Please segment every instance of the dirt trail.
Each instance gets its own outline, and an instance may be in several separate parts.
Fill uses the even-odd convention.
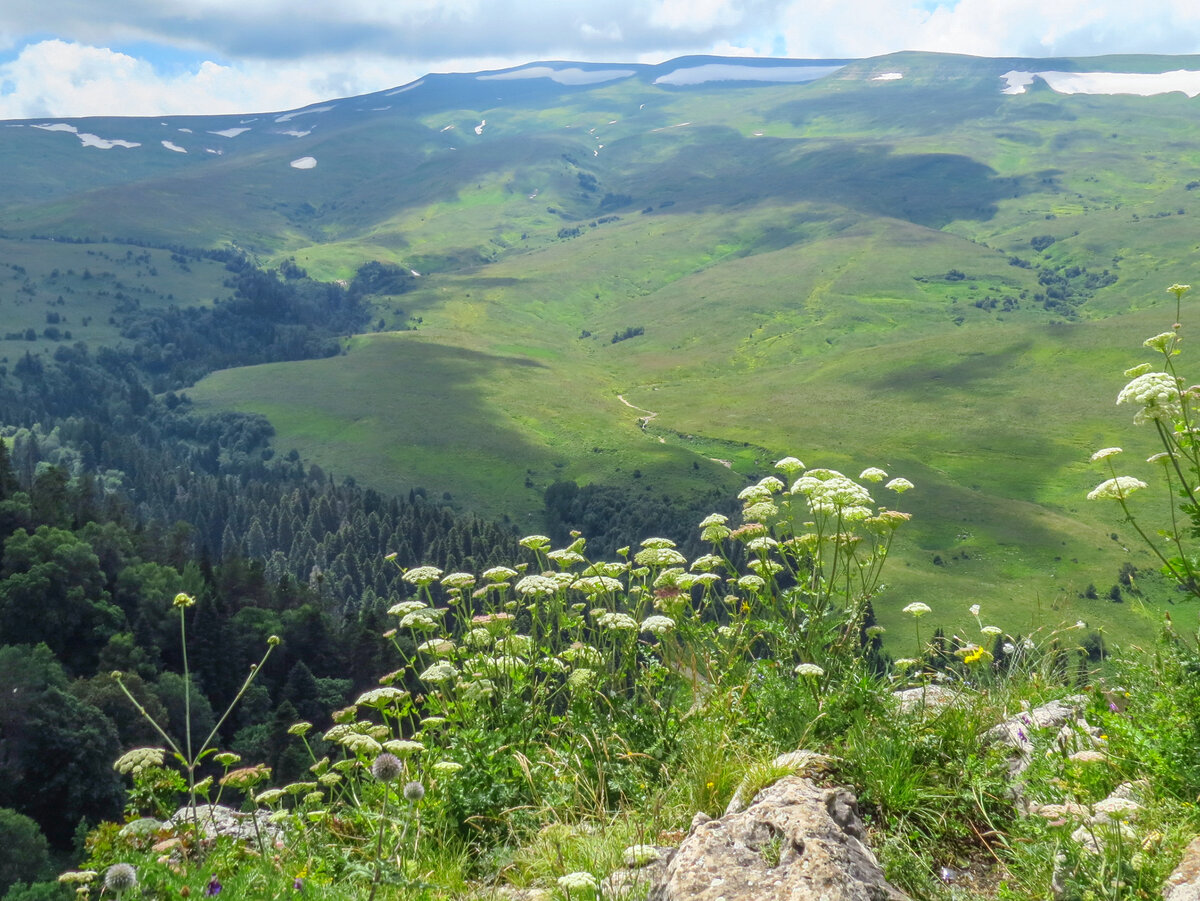
[[[646,414],[646,415],[638,418],[639,427],[645,431],[649,423],[658,416],[657,412],[648,410],[637,406],[631,403],[622,395],[618,393],[617,397],[620,402],[630,408]],[[732,468],[732,462],[727,460],[716,458],[706,458],[714,462],[720,464],[728,468]],[[660,436],[658,438],[659,443],[666,443],[666,439]]]
[[[656,418],[658,414],[657,412],[644,409],[637,406],[631,403],[622,395],[618,394],[617,397],[623,404],[630,408],[638,411],[647,414],[638,418],[638,423],[640,428],[645,431],[650,422]],[[665,438],[658,436],[659,443],[666,443]]]

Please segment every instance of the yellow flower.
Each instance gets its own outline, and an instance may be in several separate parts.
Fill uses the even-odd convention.
[[[964,649],[958,652],[962,657],[964,663],[970,665],[991,659],[992,655],[982,647],[977,646],[969,649]]]

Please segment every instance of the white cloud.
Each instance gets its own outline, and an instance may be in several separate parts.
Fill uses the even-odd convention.
[[[734,25],[741,19],[742,15],[729,0],[661,0],[650,16],[651,24],[671,30],[679,30],[687,32],[702,32],[717,28],[728,28]]]
[[[1193,0],[921,0],[516,0],[504,4],[479,0],[317,0],[39,0],[35,2],[0,2],[0,118],[270,112],[400,86],[431,72],[495,70],[547,59],[613,63],[658,62],[688,54],[854,58],[913,49],[1013,57],[1080,56],[1114,53],[1191,53],[1200,51],[1200,6]],[[58,34],[59,39],[34,41],[28,35]]]
[[[1004,0],[960,0],[926,9],[915,3],[902,4],[889,0],[795,0],[781,18],[789,56],[873,56],[905,49],[961,53],[983,56],[1082,56],[1115,53],[1193,53],[1200,49],[1200,8],[1191,0],[1144,0],[1139,5],[1117,0]]]
[[[231,114],[292,109],[334,97],[381,90],[411,80],[415,73],[387,59],[311,60],[283,63],[251,62],[225,66],[208,60],[188,72],[164,75],[147,62],[112,50],[56,40],[27,45],[14,60],[0,64],[0,118],[76,117],[94,115],[148,116],[174,114]]]
[[[622,39],[622,32],[619,24],[613,21],[600,25],[594,25],[588,22],[581,23],[579,27],[580,34],[586,41],[599,41],[611,43],[619,43]]]

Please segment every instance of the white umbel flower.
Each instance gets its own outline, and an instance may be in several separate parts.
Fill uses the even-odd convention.
[[[1135,491],[1148,487],[1146,483],[1134,477],[1128,476],[1118,476],[1102,483],[1087,494],[1087,499],[1091,500],[1098,499],[1110,499],[1123,500]]]

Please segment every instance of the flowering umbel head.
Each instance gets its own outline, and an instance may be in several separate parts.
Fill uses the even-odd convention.
[[[1135,415],[1134,421],[1137,425],[1156,420],[1168,420],[1181,415],[1182,411],[1178,380],[1169,373],[1150,371],[1133,378],[1120,392],[1116,401],[1118,405],[1129,404],[1140,408]]]
[[[184,608],[193,606],[195,603],[195,599],[186,593],[180,592],[174,597],[173,606],[177,608]]]
[[[1128,476],[1118,476],[1102,483],[1088,493],[1087,499],[1114,499],[1123,501],[1133,492],[1147,487],[1146,483],[1136,478]]]

